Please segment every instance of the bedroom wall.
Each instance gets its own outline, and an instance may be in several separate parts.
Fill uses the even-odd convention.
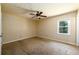
[[[38,27],[38,36],[42,38],[45,38],[58,41],[71,44],[75,45],[76,43],[76,11],[72,12],[71,12],[64,14],[53,17],[47,18],[49,19],[39,20]],[[65,35],[57,34],[57,21],[61,20],[65,19],[66,19],[71,21],[71,25],[70,30],[70,32],[71,30],[70,35]]]
[[[17,16],[13,14],[5,13],[3,13],[2,16],[2,22],[3,36],[3,44],[15,41],[20,40],[27,38],[33,37],[36,36],[36,26],[35,21],[31,20],[27,18],[22,18],[24,17]]]

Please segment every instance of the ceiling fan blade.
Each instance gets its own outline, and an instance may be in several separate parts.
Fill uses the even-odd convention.
[[[38,13],[40,14],[44,13],[42,12]]]
[[[31,18],[35,18],[37,16],[35,15]]]
[[[34,15],[36,14],[30,13],[30,15]]]
[[[43,17],[47,17],[48,16],[42,15],[39,16]]]
[[[37,15],[38,14],[41,12],[37,11]]]

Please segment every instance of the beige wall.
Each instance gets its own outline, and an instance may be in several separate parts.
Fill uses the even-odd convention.
[[[75,46],[76,42],[76,34],[75,30],[76,32],[75,26],[76,28],[76,12],[71,12],[66,14],[65,14],[53,17],[47,19],[41,20],[39,20],[38,27],[38,36],[43,38],[52,39],[50,40],[55,40],[67,43],[72,44],[74,44]],[[70,30],[70,32],[71,30],[70,35],[65,35],[57,34],[57,21],[61,20],[65,19],[66,19],[71,21],[71,25]]]
[[[36,26],[35,21],[25,18],[19,16],[13,15],[15,14],[3,13],[2,16],[2,22],[3,26],[2,24],[3,29],[2,27],[3,31],[3,44],[15,41],[23,39],[32,37],[36,36]]]

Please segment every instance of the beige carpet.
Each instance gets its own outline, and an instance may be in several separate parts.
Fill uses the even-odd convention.
[[[2,54],[5,55],[75,55],[79,54],[79,47],[74,46],[62,43],[54,41],[49,40],[45,39],[47,40],[40,38],[36,37],[36,38],[25,39],[20,41],[15,42],[3,45],[2,48]]]

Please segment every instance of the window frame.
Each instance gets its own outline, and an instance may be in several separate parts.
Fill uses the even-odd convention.
[[[68,35],[70,35],[70,31],[71,33],[70,28],[71,28],[70,24],[70,20],[66,20],[68,19],[64,20],[58,20],[57,25],[57,34]],[[69,28],[68,29],[68,33],[61,33],[59,32],[60,30],[59,31],[60,27],[65,27],[59,25],[61,21],[65,21],[69,24],[66,26],[64,26]]]

